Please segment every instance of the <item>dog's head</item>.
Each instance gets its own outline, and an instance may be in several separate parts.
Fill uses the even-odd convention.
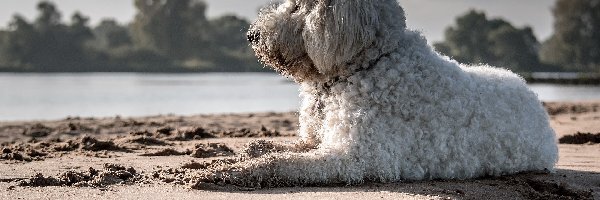
[[[299,82],[306,80],[316,80],[338,76],[348,71],[347,64],[361,52],[368,48],[376,48],[378,38],[385,36],[390,29],[406,29],[404,12],[395,0],[288,0],[282,4],[266,8],[261,11],[257,20],[251,27],[248,33],[248,39],[260,60],[284,75],[290,76]]]

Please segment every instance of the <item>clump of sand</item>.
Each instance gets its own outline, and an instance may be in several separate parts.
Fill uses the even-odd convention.
[[[89,168],[89,170],[84,172],[68,171],[57,176],[57,177],[49,176],[45,177],[43,174],[37,174],[33,177],[20,182],[19,186],[41,187],[54,186],[92,187],[105,187],[111,185],[118,184],[133,183],[135,180],[140,178],[140,176],[134,168],[130,167],[127,168],[117,164],[105,164],[103,170],[97,170],[93,168]]]
[[[185,155],[189,155],[192,153],[189,151],[180,151],[170,148],[165,148],[167,149],[162,149],[155,152],[145,153],[139,155],[142,156],[172,156]]]
[[[199,144],[195,146],[195,150],[193,151],[192,156],[198,158],[205,158],[221,156],[231,156],[235,155],[233,150],[224,144],[218,143],[210,143],[206,144]]]

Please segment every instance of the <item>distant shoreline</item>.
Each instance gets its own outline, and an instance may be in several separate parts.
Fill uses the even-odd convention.
[[[596,73],[572,72],[534,72],[528,73],[523,75],[524,79],[529,83],[550,83],[556,84],[579,85],[600,85],[600,74]]]
[[[600,85],[600,74],[593,73],[573,72],[534,72],[530,73],[523,73],[522,76],[528,84],[541,83],[568,85]],[[119,71],[3,71],[0,67],[0,74],[109,74],[113,73],[150,74],[194,74],[217,73],[266,73],[273,74],[277,72],[265,67],[264,70],[252,71],[220,71],[216,70],[198,71],[191,70],[189,71],[131,71],[127,70]]]
[[[138,71],[105,71],[83,72],[20,72],[4,71],[0,71],[0,74],[211,74],[209,73],[216,74],[226,74],[230,73],[235,74],[256,73],[263,74],[276,74],[276,72],[271,70],[265,70],[263,71],[178,71],[164,72],[152,71],[148,72]]]
[[[260,68],[259,70],[235,71],[222,70],[208,69],[193,69],[177,68],[175,69],[166,67],[166,70],[158,70],[160,69],[143,71],[139,70],[132,70],[128,69],[120,70],[108,70],[104,71],[100,70],[88,71],[47,71],[25,70],[6,70],[11,68],[4,68],[0,67],[0,74],[3,73],[28,74],[28,73],[37,74],[49,74],[72,73],[170,73],[174,74],[197,73],[257,73],[255,72],[262,73],[274,73],[276,72],[267,67]]]

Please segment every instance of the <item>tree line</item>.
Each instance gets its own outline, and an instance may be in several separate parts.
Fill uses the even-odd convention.
[[[445,41],[434,44],[435,48],[442,53],[464,63],[476,64],[485,63],[523,73],[539,71],[559,72],[563,71],[576,72],[593,72],[600,73],[600,0],[557,0],[553,9],[553,14],[555,19],[553,36],[544,42],[539,42],[530,27],[516,28],[507,21],[500,19],[490,19],[482,12],[472,10],[457,18],[455,24],[445,30]]]
[[[20,15],[15,15],[5,30],[0,30],[0,71],[27,72],[223,72],[269,71],[258,62],[244,37],[250,22],[236,16],[226,15],[211,20],[206,17],[207,4],[201,0],[133,0],[137,11],[134,21],[124,25],[110,19],[104,19],[98,26],[90,27],[89,18],[80,13],[73,14],[69,23],[63,22],[61,13],[55,5],[48,1],[42,1],[37,4],[38,16],[30,22]],[[537,39],[530,27],[519,28],[502,19],[490,19],[482,12],[472,10],[457,18],[455,23],[445,31],[445,41],[433,44],[437,50],[461,62],[473,64],[486,63],[518,72],[553,71],[600,72],[600,0],[557,0],[553,10],[555,31],[551,38],[542,42]]]
[[[42,1],[37,4],[38,15],[31,23],[19,15],[15,15],[5,30],[0,30],[0,71],[27,72],[194,72],[217,71],[222,72],[267,71],[258,62],[245,39],[245,33],[250,25],[248,21],[237,16],[227,15],[212,19],[206,17],[207,3],[199,0],[134,0],[137,12],[133,21],[125,26],[111,19],[106,19],[94,27],[89,27],[89,18],[80,13],[73,14],[69,23],[63,22],[61,13],[53,2]]]

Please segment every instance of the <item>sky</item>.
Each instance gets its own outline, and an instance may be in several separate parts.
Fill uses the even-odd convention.
[[[517,27],[531,26],[539,40],[543,41],[549,37],[552,33],[553,18],[551,12],[555,0],[399,0],[407,15],[407,23],[410,28],[423,32],[430,42],[443,40],[443,34],[445,29],[454,22],[456,17],[465,13],[470,9],[475,9],[486,12],[488,16],[495,18],[500,17],[510,22]],[[75,11],[79,11],[92,19],[90,24],[95,25],[104,18],[111,18],[123,23],[131,21],[135,15],[135,9],[133,5],[133,0],[52,0],[63,14],[63,20],[68,20]],[[235,14],[251,20],[255,19],[258,8],[273,0],[204,0],[209,4],[208,13],[209,18],[227,14]],[[15,13],[19,13],[30,21],[37,15],[35,6],[39,0],[0,0],[0,27],[5,27]]]

